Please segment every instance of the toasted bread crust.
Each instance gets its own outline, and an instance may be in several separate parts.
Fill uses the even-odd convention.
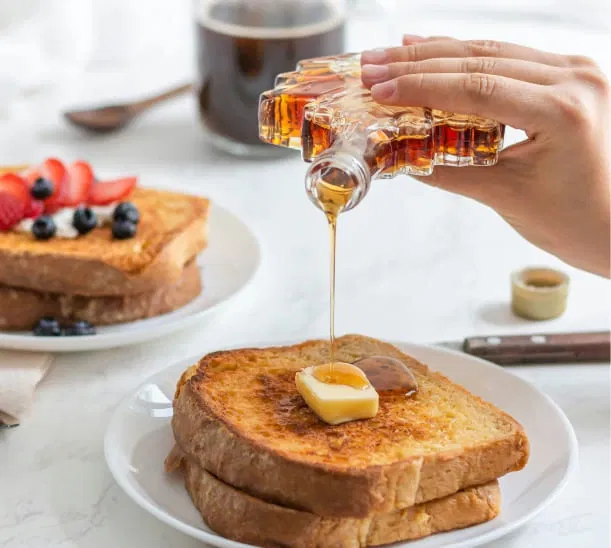
[[[6,232],[0,233],[0,284],[44,292],[63,293],[90,296],[123,295],[149,292],[177,282],[182,273],[184,265],[207,245],[206,226],[209,204],[207,199],[177,193],[137,188],[129,199],[140,209],[141,219],[136,236],[127,240],[112,240],[110,228],[99,228],[86,235],[73,240],[57,238],[47,241],[37,241],[29,234]]]
[[[176,310],[196,298],[201,292],[201,281],[197,263],[193,260],[186,265],[180,278],[176,283],[155,290],[151,292],[122,296],[89,297],[50,293],[42,293],[30,290],[0,286],[0,330],[27,330],[32,328],[41,317],[48,316],[56,318],[60,323],[78,320],[85,320],[95,325],[108,325],[134,321],[157,316]]]
[[[440,532],[467,527],[493,519],[500,513],[500,490],[496,481],[477,487],[473,487],[434,501],[420,504],[410,508],[360,519],[350,518],[329,518],[272,504],[251,496],[224,483],[202,469],[192,461],[185,459],[182,464],[186,489],[203,518],[211,529],[227,538],[264,547],[318,548],[329,547],[358,548],[420,538]]]
[[[363,517],[373,513],[386,512],[443,497],[465,488],[491,481],[509,472],[522,469],[528,460],[529,444],[522,427],[509,416],[402,353],[392,345],[361,336],[345,336],[338,340],[339,359],[349,361],[372,352],[399,357],[412,368],[421,383],[429,383],[433,389],[441,384],[500,422],[500,430],[480,437],[468,446],[446,443],[431,451],[417,450],[428,438],[435,438],[444,425],[433,420],[430,413],[436,406],[430,402],[415,400],[416,416],[420,414],[429,428],[409,431],[411,425],[398,422],[382,398],[378,418],[333,427],[319,424],[308,409],[290,401],[292,388],[288,382],[276,392],[252,390],[249,396],[256,406],[247,413],[271,415],[277,427],[264,433],[256,432],[223,406],[222,374],[225,367],[230,374],[241,375],[250,366],[262,372],[274,353],[283,352],[292,357],[301,356],[315,364],[314,352],[327,348],[328,341],[313,341],[282,349],[245,349],[211,354],[201,359],[196,373],[185,382],[174,403],[173,431],[176,442],[184,453],[224,482],[267,501],[329,517]],[[411,439],[416,449],[405,455],[393,451],[392,430]],[[270,407],[282,391],[289,393],[280,402],[280,415]],[[292,373],[305,364],[299,360],[288,367]],[[383,461],[375,462],[377,452],[386,451]],[[239,382],[248,382],[248,374]]]

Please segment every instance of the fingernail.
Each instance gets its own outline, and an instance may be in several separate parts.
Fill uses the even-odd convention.
[[[415,43],[424,41],[426,38],[420,35],[410,34],[404,34],[403,37],[403,42],[404,44],[409,43]]]
[[[377,49],[373,50],[365,51],[361,54],[361,64],[378,64],[382,63],[386,60],[387,56],[385,49]]]
[[[396,83],[393,79],[389,81],[372,86],[371,91],[372,98],[377,101],[378,100],[386,100],[390,98],[395,94],[396,90]]]
[[[371,82],[381,82],[388,79],[389,74],[389,70],[388,66],[384,65],[364,65],[361,70],[362,70],[362,78]]]

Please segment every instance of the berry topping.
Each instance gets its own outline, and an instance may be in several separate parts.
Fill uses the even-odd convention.
[[[64,164],[59,160],[55,158],[49,158],[44,161],[40,167],[40,176],[45,179],[49,180],[53,183],[54,189],[53,194],[45,200],[45,211],[48,213],[53,213],[62,207],[61,198],[64,184],[66,183],[67,173]]]
[[[0,176],[0,192],[5,193],[9,193],[21,201],[25,205],[29,204],[30,198],[27,182],[23,178],[16,174],[12,173],[7,173]]]
[[[59,199],[61,206],[76,206],[87,202],[90,191],[94,181],[94,175],[91,167],[88,163],[81,161],[75,161],[68,168],[66,181],[63,187]]]
[[[14,226],[22,220],[25,211],[22,204],[13,197],[9,195],[5,195],[0,192],[0,231],[8,230]]]
[[[27,184],[30,189],[34,185],[35,181],[42,176],[41,174],[40,165],[35,167],[31,167],[21,173],[21,175]]]
[[[136,233],[136,225],[130,221],[122,220],[115,220],[112,224],[112,234],[115,239],[120,239],[120,240],[132,238]]]
[[[73,216],[73,227],[82,235],[86,234],[95,228],[98,223],[98,218],[94,211],[90,208],[81,206],[76,209]]]
[[[33,329],[34,335],[39,336],[61,336],[61,330],[59,324],[55,318],[49,317],[42,317]]]
[[[48,179],[42,177],[38,177],[34,182],[30,189],[31,194],[34,199],[39,200],[44,200],[52,195],[54,191],[54,185],[52,181]]]
[[[55,235],[57,228],[55,223],[52,217],[48,215],[43,215],[35,220],[32,226],[32,232],[36,239],[41,240],[47,240],[51,238]]]
[[[106,205],[116,201],[124,200],[133,190],[136,185],[137,177],[126,177],[128,178],[117,179],[112,181],[102,182],[95,182],[92,186],[89,195],[88,203],[91,205]]]
[[[40,216],[44,211],[44,202],[37,200],[31,200],[26,210],[25,209],[24,217],[28,219],[34,219]]]
[[[0,177],[0,230],[6,230],[11,228],[24,218],[25,213],[29,206],[31,200],[26,182],[18,175],[12,173],[8,173]]]
[[[96,330],[95,326],[90,323],[86,321],[76,321],[71,325],[65,328],[64,333],[67,336],[81,336],[94,335],[96,334]]]
[[[123,202],[118,204],[113,213],[113,220],[118,221],[128,221],[135,224],[138,224],[140,220],[139,212],[135,205],[129,202]]]

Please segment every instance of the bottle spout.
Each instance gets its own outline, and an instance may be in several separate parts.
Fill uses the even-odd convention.
[[[351,209],[360,203],[370,189],[371,175],[365,162],[349,154],[339,152],[331,150],[327,153],[323,153],[312,162],[306,174],[305,181],[307,195],[312,202],[327,215],[336,215]]]

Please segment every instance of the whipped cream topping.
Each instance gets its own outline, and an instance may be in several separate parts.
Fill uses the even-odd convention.
[[[67,207],[61,209],[51,216],[55,222],[56,228],[56,232],[55,237],[70,239],[75,239],[80,235],[73,225],[73,219],[76,208]],[[118,204],[118,201],[110,204],[102,206],[88,206],[96,214],[98,221],[98,227],[111,222],[114,210]],[[31,233],[33,224],[36,219],[24,219],[14,227],[12,230],[23,233]]]

